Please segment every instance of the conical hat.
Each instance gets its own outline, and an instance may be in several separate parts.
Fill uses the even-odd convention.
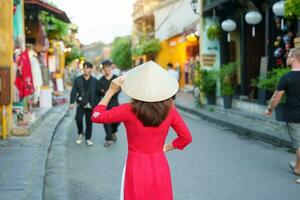
[[[156,63],[152,61],[149,61],[128,71],[124,76],[124,81],[121,86],[122,90],[129,96],[134,99],[147,102],[156,102],[165,100],[175,95],[179,88],[179,85],[177,80],[169,74],[166,70]]]

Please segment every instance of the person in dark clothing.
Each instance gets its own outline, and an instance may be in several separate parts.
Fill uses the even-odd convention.
[[[95,78],[91,76],[92,69],[93,67],[91,63],[85,62],[83,66],[84,74],[80,76],[75,79],[74,84],[71,91],[70,100],[70,106],[72,109],[75,108],[75,101],[77,105],[76,116],[75,118],[78,130],[78,137],[76,141],[77,144],[81,144],[83,140],[83,118],[85,115],[86,125],[85,138],[88,146],[94,145],[91,140],[92,132],[92,124],[91,120],[92,110],[98,103],[100,100],[100,96],[98,83]]]
[[[112,80],[116,78],[117,78],[117,76],[113,74],[112,63],[112,62],[108,60],[104,60],[102,63],[103,68],[103,72],[104,74],[102,78],[101,77],[99,81],[100,95],[102,97],[104,97],[107,91],[108,90]],[[106,133],[106,139],[105,137],[106,142],[104,144],[105,147],[108,147],[112,145],[114,141],[115,143],[117,139],[117,138],[116,134],[118,130],[119,123],[114,123],[110,124],[104,124],[104,128]],[[119,93],[119,92],[112,97],[107,107],[108,111],[109,110],[114,107],[119,105],[118,97]]]
[[[284,110],[284,117],[286,124],[287,130],[290,136],[294,146],[296,150],[296,162],[294,161],[290,162],[290,166],[294,174],[300,176],[300,48],[295,48],[290,51],[287,60],[287,64],[292,66],[292,70],[283,76],[281,78],[277,87],[277,89],[271,98],[270,103],[265,112],[266,115],[271,115],[273,111],[278,104],[282,98],[284,94],[286,98]],[[300,184],[300,179],[297,179],[296,182]]]
[[[179,80],[179,74],[175,69],[174,71],[173,64],[172,63],[168,63],[167,66],[169,75],[170,75],[176,79],[178,82]],[[171,98],[174,100],[176,99],[176,94]]]

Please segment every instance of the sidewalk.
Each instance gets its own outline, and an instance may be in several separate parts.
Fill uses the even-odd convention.
[[[285,130],[285,124],[281,122],[276,121],[272,118],[267,117],[263,115],[254,114],[237,109],[224,109],[223,107],[214,105],[206,105],[202,107],[199,106],[196,101],[193,97],[191,93],[181,92],[176,97],[175,103],[178,108],[185,111],[199,116],[202,118],[219,125],[228,127],[241,134],[246,135],[272,143],[276,145],[291,148],[292,146],[290,139],[288,135]]]
[[[24,199],[35,199],[33,200],[43,199],[45,168],[46,168],[48,151],[54,136],[57,127],[68,111],[68,106],[65,105],[55,107],[48,112],[46,117],[39,123],[30,136],[24,137],[11,137],[7,140],[0,140],[0,187],[1,199],[9,200]]]

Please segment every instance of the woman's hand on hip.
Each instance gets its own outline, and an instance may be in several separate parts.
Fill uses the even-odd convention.
[[[165,144],[163,148],[163,151],[166,153],[167,152],[175,149],[172,143],[168,143],[170,144]]]

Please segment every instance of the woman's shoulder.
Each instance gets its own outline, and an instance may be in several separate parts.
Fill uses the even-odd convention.
[[[118,106],[118,107],[123,110],[126,111],[131,111],[131,104],[129,103],[124,103]]]
[[[179,113],[175,105],[173,105],[170,110],[169,113],[169,117],[173,118],[174,117],[179,115]]]
[[[170,110],[170,113],[178,113],[177,109],[175,105],[173,105]]]

